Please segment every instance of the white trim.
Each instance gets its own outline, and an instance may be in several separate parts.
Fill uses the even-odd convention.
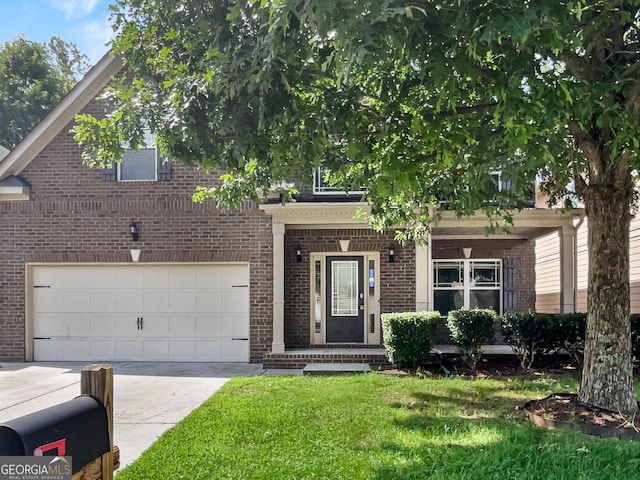
[[[309,317],[310,337],[310,345],[326,344],[326,327],[327,311],[326,298],[327,274],[326,261],[327,257],[363,257],[363,278],[364,311],[363,315],[364,343],[354,342],[355,344],[376,345],[381,344],[380,297],[380,252],[367,252],[353,251],[351,252],[310,252],[310,273],[309,296],[310,313]],[[320,261],[320,275],[321,325],[319,334],[315,330],[315,267],[316,261]],[[372,259],[375,263],[374,293],[373,306],[369,301],[369,263]],[[370,314],[375,314],[374,333],[369,332]]]
[[[30,199],[30,188],[27,186],[0,186],[0,201],[24,201]]]

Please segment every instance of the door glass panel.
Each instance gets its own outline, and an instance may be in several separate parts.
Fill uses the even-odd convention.
[[[315,279],[314,284],[314,327],[315,333],[321,333],[321,322],[322,308],[321,285],[321,260],[316,260],[314,266],[314,275]]]
[[[358,280],[358,261],[333,261],[331,269],[332,273],[332,293],[331,291],[332,304],[331,308],[332,316],[358,316],[358,294],[357,290]]]

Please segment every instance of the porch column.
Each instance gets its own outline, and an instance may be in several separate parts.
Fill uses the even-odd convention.
[[[431,267],[431,237],[429,233],[426,245],[415,245],[415,252],[416,286],[415,298],[416,302],[416,311],[430,311],[429,292],[429,282]]]
[[[285,244],[284,240],[285,228],[285,224],[275,221],[272,223],[273,243],[273,330],[272,353],[282,353],[285,351],[284,335],[284,285],[285,281],[284,256]]]
[[[576,257],[575,246],[576,230],[571,226],[562,226],[559,231],[560,253],[560,309],[561,313],[571,313],[575,312],[575,279]]]

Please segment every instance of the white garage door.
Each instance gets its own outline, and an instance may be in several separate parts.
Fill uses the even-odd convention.
[[[245,362],[249,360],[249,265],[230,264],[226,265],[130,265],[33,266],[32,300],[34,348],[34,361],[99,361],[122,360],[157,361],[194,361]]]

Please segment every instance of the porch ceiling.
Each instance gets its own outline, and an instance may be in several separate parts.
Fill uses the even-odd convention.
[[[573,227],[574,221],[584,215],[583,209],[575,209],[565,212],[554,209],[544,208],[540,209],[528,209],[513,213],[513,224],[507,234],[497,227],[492,234],[486,234],[486,228],[489,224],[487,217],[482,212],[469,217],[458,218],[454,212],[443,211],[437,223],[432,230],[432,236],[439,238],[506,238],[523,238],[532,239],[554,231],[561,227]],[[370,208],[367,203],[353,203],[328,202],[318,203],[262,204],[259,208],[272,216],[274,222],[281,223],[288,229],[369,228],[368,219]]]

